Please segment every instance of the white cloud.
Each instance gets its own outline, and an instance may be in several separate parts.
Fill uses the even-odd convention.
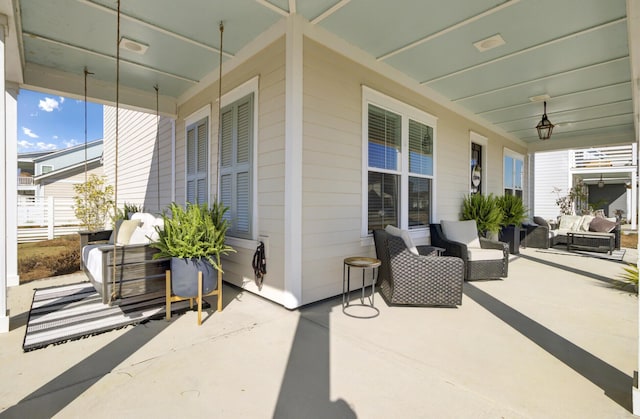
[[[52,138],[52,139],[57,140],[59,137],[56,135],[55,134]]]
[[[17,143],[19,149],[28,149],[33,147],[34,145],[34,144],[26,140],[22,140]]]
[[[39,138],[39,136],[31,131],[32,130],[26,127],[22,127],[22,130],[24,134],[31,138]]]
[[[60,100],[60,104],[63,104],[65,100],[65,98],[60,96],[59,98]]]
[[[75,139],[70,139],[72,140],[64,141],[63,140],[63,144],[68,148],[68,147],[72,147],[81,143],[79,141]]]
[[[47,112],[53,112],[51,111],[58,109],[59,111],[59,102],[52,98],[47,97],[43,100],[40,100],[38,105],[39,109],[40,109]]]
[[[58,145],[50,143],[38,142],[37,144],[36,142],[36,147],[40,150],[46,150],[44,151],[51,150],[56,150]]]
[[[34,112],[28,115],[31,117],[36,117],[38,116],[38,112]]]

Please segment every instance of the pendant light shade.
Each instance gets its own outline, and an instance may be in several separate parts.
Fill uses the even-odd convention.
[[[541,121],[537,124],[536,128],[538,132],[539,139],[544,140],[549,139],[552,133],[554,126],[549,120],[546,114],[546,100],[544,103],[544,112]]]
[[[601,173],[600,179],[597,185],[599,189],[600,188],[603,188],[605,185],[605,183],[604,183],[602,174]]]

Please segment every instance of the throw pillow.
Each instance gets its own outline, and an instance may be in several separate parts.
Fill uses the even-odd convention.
[[[579,228],[579,230],[584,231],[589,231],[589,226],[591,222],[595,217],[590,215],[583,215],[582,218]]]
[[[601,217],[595,217],[589,225],[589,231],[598,232],[612,232],[616,227],[616,222],[613,222]]]
[[[562,215],[560,218],[559,229],[570,230],[578,230],[580,221],[583,218],[580,216],[566,215]]]
[[[408,231],[402,230],[396,227],[391,225],[387,225],[385,229],[386,232],[391,235],[402,238],[410,252],[416,255],[419,255],[418,251],[416,247],[413,243],[410,235]]]
[[[543,217],[535,216],[533,218],[534,223],[540,226],[546,227],[550,229],[552,229],[551,228],[547,220],[546,221]]]
[[[478,235],[477,226],[475,220],[455,221],[441,220],[441,224],[443,233],[448,240],[462,243],[472,248],[481,248],[481,247]]]
[[[146,236],[148,236],[147,231],[142,228],[138,226],[137,226],[133,232],[129,240],[128,244],[132,245],[133,244],[147,244],[151,242],[150,238]]]
[[[140,224],[140,220],[123,220],[117,229],[117,233],[116,244],[121,245],[125,245],[129,244],[129,241],[132,235],[135,230]]]

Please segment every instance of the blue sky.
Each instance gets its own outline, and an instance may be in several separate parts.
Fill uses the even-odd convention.
[[[18,152],[58,150],[84,143],[85,139],[84,116],[84,101],[22,89],[18,96]],[[88,102],[87,109],[87,140],[90,141],[103,138],[103,114],[102,105]]]

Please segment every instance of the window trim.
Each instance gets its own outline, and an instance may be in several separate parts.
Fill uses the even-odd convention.
[[[258,116],[259,102],[259,76],[255,76],[221,96],[221,109],[253,93],[253,119],[252,123],[253,127],[252,138],[253,143],[251,149],[252,156],[251,169],[251,204],[251,239],[233,237],[234,240],[244,240],[249,241],[258,239],[258,171],[258,135],[259,131],[258,126],[259,120]],[[218,126],[218,132],[216,152],[216,158],[219,158],[220,148],[220,127]],[[220,171],[216,180],[216,200],[220,193]],[[219,121],[215,122],[218,125]]]
[[[40,164],[39,168],[40,172],[40,175],[42,175],[53,172],[54,170],[54,166],[51,164]],[[47,172],[44,172],[44,168],[49,168],[51,169]]]
[[[503,157],[502,162],[503,160],[502,183],[502,193],[504,194],[505,189],[507,189],[504,180],[506,174],[505,157],[510,157],[514,159],[514,161],[517,159],[522,161],[522,188],[518,189],[515,186],[515,181],[513,188],[507,188],[514,191],[514,196],[516,190],[522,191],[522,196],[524,200],[524,193],[525,187],[524,183],[525,163],[524,155],[515,151],[505,147],[503,150]],[[515,173],[515,164],[514,166],[514,175]]]
[[[429,226],[408,230],[408,211],[408,195],[408,186],[410,174],[409,169],[409,145],[408,133],[409,119],[427,125],[433,129],[433,174],[429,176],[419,175],[431,180],[431,220],[437,220],[437,211],[436,207],[437,197],[436,191],[437,179],[437,117],[385,94],[363,85],[362,90],[362,149],[361,154],[362,158],[361,217],[361,238],[365,239],[372,236],[368,231],[368,174],[369,170],[368,159],[368,108],[370,104],[401,116],[401,147],[402,155],[400,175],[400,228],[407,230],[417,238],[423,236]],[[381,173],[389,171],[380,169]]]
[[[205,118],[207,118],[207,166],[207,203],[210,203],[211,199],[211,172],[210,168],[212,160],[211,133],[212,122],[211,115],[211,104],[208,104],[189,115],[185,118],[184,135],[184,202],[187,203],[188,185],[187,172],[189,155],[187,154],[188,143],[187,139],[189,127]]]
[[[478,144],[482,147],[481,166],[482,170],[481,175],[481,187],[480,194],[485,194],[487,189],[486,190],[487,178],[487,160],[488,138],[480,134],[470,130],[469,151],[469,173],[467,179],[471,180],[471,169],[470,164],[472,155],[472,151],[471,144],[474,143]]]

